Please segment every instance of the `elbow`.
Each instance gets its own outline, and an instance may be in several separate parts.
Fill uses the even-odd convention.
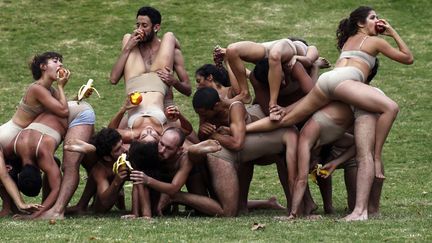
[[[235,141],[237,142],[233,142],[229,147],[229,149],[234,150],[232,151],[238,152],[242,150],[244,146],[244,141]]]
[[[190,87],[185,91],[184,95],[187,95],[185,96],[190,97],[192,93],[191,87]]]
[[[112,73],[110,76],[110,82],[112,85],[116,85],[118,83],[119,79],[120,78],[115,77]]]
[[[69,109],[67,108],[63,109],[62,109],[58,112],[58,116],[62,117],[63,118],[68,118],[69,114]]]

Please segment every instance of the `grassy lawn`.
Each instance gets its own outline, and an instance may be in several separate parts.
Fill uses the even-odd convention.
[[[336,172],[334,178],[334,204],[338,213],[318,221],[299,220],[294,222],[279,222],[272,217],[285,214],[280,211],[256,211],[248,215],[229,219],[187,216],[128,221],[120,219],[121,212],[116,211],[104,217],[83,217],[69,218],[52,225],[45,221],[15,221],[10,218],[0,219],[0,242],[17,241],[114,241],[185,242],[208,241],[214,242],[241,241],[245,242],[320,241],[432,241],[432,170],[430,166],[432,162],[432,99],[430,95],[432,71],[432,60],[429,55],[432,48],[431,2],[426,0],[367,1],[360,3],[373,6],[381,18],[386,18],[398,32],[411,49],[415,57],[415,65],[405,66],[381,57],[380,69],[373,83],[399,104],[401,110],[386,144],[383,157],[387,176],[382,197],[382,217],[364,222],[345,223],[336,221],[345,214],[346,197],[341,170]],[[73,97],[81,86],[91,77],[103,98],[90,97],[89,101],[94,107],[97,117],[96,130],[105,126],[124,100],[124,85],[111,86],[108,80],[110,71],[120,51],[122,38],[125,33],[133,31],[136,12],[142,5],[151,5],[160,10],[163,16],[161,32],[173,31],[181,42],[190,79],[194,84],[194,71],[201,65],[212,61],[211,51],[216,44],[223,46],[241,40],[266,41],[291,36],[303,37],[310,43],[317,46],[321,54],[333,63],[338,55],[335,45],[335,32],[338,22],[360,4],[358,1],[348,0],[321,1],[317,0],[221,1],[114,1],[0,0],[0,123],[6,122],[12,115],[27,86],[32,80],[27,64],[34,54],[52,50],[63,53],[65,66],[73,72],[66,89],[67,96]],[[283,193],[274,166],[256,167],[250,193],[251,199],[264,199],[274,195],[285,205]],[[197,128],[197,119],[191,107],[191,98],[175,93],[176,102]],[[82,170],[80,185],[71,202],[75,204],[81,193],[86,175]],[[311,185],[313,196],[320,207],[318,212],[323,213],[322,204],[316,185]],[[264,229],[255,231],[250,230],[254,222],[266,224]],[[37,202],[39,198],[26,200]]]

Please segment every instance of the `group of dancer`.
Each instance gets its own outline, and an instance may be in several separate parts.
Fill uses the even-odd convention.
[[[0,127],[0,192],[3,202],[2,217],[14,213],[16,218],[47,219],[61,219],[65,214],[104,213],[115,207],[126,210],[123,186],[127,180],[133,181],[131,213],[125,213],[124,218],[149,217],[175,213],[180,203],[197,214],[216,216],[236,216],[256,208],[285,209],[287,214],[279,219],[292,220],[300,216],[313,217],[317,207],[308,189],[308,173],[315,173],[323,200],[325,213],[333,213],[331,175],[336,168],[343,168],[348,198],[348,214],[344,220],[364,220],[379,213],[379,201],[385,175],[381,157],[384,144],[399,110],[398,105],[380,90],[369,85],[378,70],[378,53],[403,64],[413,64],[413,56],[404,41],[387,21],[379,18],[372,8],[363,6],[356,9],[339,24],[336,34],[340,55],[332,70],[319,75],[321,69],[330,68],[329,62],[320,56],[317,48],[298,38],[286,38],[262,43],[243,41],[230,44],[226,48],[216,47],[213,53],[214,64],[205,64],[195,71],[197,87],[192,100],[193,107],[199,118],[199,129],[195,133],[188,117],[183,115],[174,100],[173,89],[189,97],[192,92],[191,83],[185,68],[180,44],[172,32],[166,32],[160,39],[157,35],[161,28],[161,15],[157,9],[146,6],[137,10],[135,31],[123,37],[121,52],[111,71],[110,82],[115,86],[123,77],[125,85],[125,101],[106,127],[94,133],[95,114],[90,104],[80,99],[67,101],[64,90],[71,74],[63,66],[63,57],[53,51],[34,56],[30,67],[35,81],[28,87],[11,120]],[[286,207],[280,205],[274,197],[266,200],[248,200],[248,193],[253,174],[254,165],[267,165],[275,163],[287,203]],[[79,201],[75,206],[67,207],[78,186],[80,164],[86,169],[88,179]],[[42,188],[42,204],[25,203],[20,192],[28,196],[38,196]],[[62,163],[54,157],[55,150],[63,142]],[[378,35],[392,36],[397,45],[396,49]],[[131,94],[140,95],[141,102],[131,102]],[[253,71],[245,68],[245,62],[254,63]],[[253,87],[254,99],[249,91],[248,79]],[[85,91],[84,97],[91,95],[91,90]]]

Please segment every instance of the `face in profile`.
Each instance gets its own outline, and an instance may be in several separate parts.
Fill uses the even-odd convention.
[[[200,89],[198,88],[210,87],[214,87],[212,86],[212,82],[213,81],[209,80],[209,78],[204,78],[206,77],[197,74],[196,77],[197,88]]]

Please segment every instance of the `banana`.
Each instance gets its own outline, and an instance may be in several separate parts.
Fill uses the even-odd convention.
[[[314,182],[315,184],[319,183],[317,181],[317,177],[320,175],[329,175],[329,172],[327,170],[323,169],[320,169],[323,167],[322,164],[317,164],[314,168],[310,173],[309,176],[313,183]]]
[[[124,153],[122,153],[118,158],[116,162],[113,165],[113,172],[117,174],[120,168],[124,166],[125,166],[129,169],[127,170],[133,170],[133,168],[128,160],[126,160],[126,154]]]
[[[93,79],[89,79],[87,83],[86,84],[81,86],[78,92],[78,101],[80,101],[84,98],[87,98],[89,92],[94,90],[100,99],[100,96],[98,92],[93,86]]]

